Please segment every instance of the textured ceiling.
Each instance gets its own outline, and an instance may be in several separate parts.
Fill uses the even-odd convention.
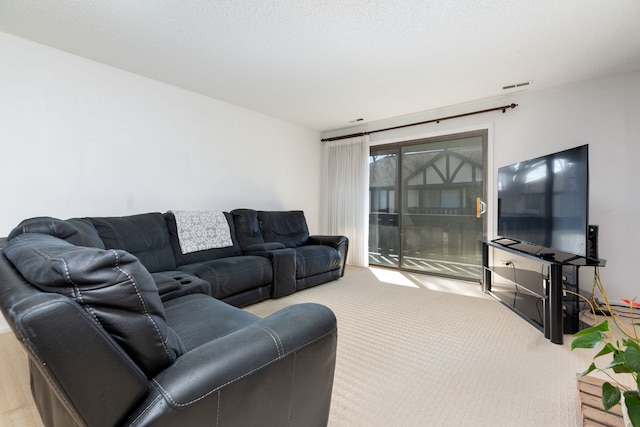
[[[285,0],[277,1],[255,0],[0,0],[0,31],[11,34],[320,131],[346,127],[357,117],[370,121],[468,102],[504,94],[501,86],[533,80],[528,90],[537,90],[572,82],[640,69],[640,0],[541,0],[524,2],[509,0]]]

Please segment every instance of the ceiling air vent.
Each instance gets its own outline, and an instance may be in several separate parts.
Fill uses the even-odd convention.
[[[522,88],[526,88],[526,87],[531,85],[533,83],[531,80],[525,82],[514,84],[506,85],[501,88],[504,90],[508,90]]]

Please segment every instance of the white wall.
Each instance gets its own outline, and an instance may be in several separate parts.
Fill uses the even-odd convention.
[[[429,111],[346,129],[326,132],[322,136],[327,137],[367,130],[371,130],[427,120],[515,103],[519,106],[504,113],[498,112],[479,115],[371,135],[371,142],[375,144],[482,128],[489,128],[491,179],[489,183],[490,230],[489,237],[495,237],[495,200],[494,193],[497,167],[583,144],[590,144],[590,223],[600,226],[599,251],[600,257],[607,259],[606,267],[601,269],[601,278],[611,299],[640,297],[636,250],[640,237],[640,200],[637,175],[640,167],[640,71],[622,75],[583,82],[548,90],[522,92],[451,108]],[[593,268],[581,270],[581,288],[591,292]]]
[[[311,233],[319,231],[321,145],[318,132],[116,69],[0,32],[0,185],[2,196],[0,236],[6,236],[22,219],[40,215],[60,217],[123,215],[173,209],[197,210],[201,209],[226,210],[245,207],[259,209],[301,209],[305,211]]]
[[[311,229],[318,225],[320,153],[319,133],[286,122],[4,34],[0,32],[0,148],[3,207],[0,219],[0,235],[5,235],[22,219],[36,215],[46,215],[62,217],[93,215],[120,215],[172,209],[231,209],[241,207],[272,209],[305,209]]]

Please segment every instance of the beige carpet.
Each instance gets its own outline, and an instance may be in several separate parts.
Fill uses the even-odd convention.
[[[283,299],[266,301],[250,307],[249,311],[264,316],[284,306],[300,302],[319,302],[333,309],[338,319],[338,353],[330,422],[333,426],[582,426],[576,374],[588,365],[590,354],[569,351],[571,336],[565,336],[565,345],[555,345],[544,339],[543,334],[489,296],[482,293],[479,284],[450,281],[417,274],[403,274],[380,269],[349,268],[344,279],[297,293]]]
[[[351,268],[342,279],[297,293],[285,298],[266,301],[246,309],[263,317],[285,306],[302,302],[315,302],[327,305],[337,314],[339,328],[338,353],[330,422],[330,426],[582,426],[575,374],[588,365],[589,353],[569,351],[570,336],[565,336],[565,346],[551,344],[541,333],[492,298],[482,293],[478,284],[452,281],[415,274],[404,274],[382,269]],[[0,426],[38,426],[37,416],[29,391],[25,353],[11,334],[0,335],[0,364],[4,372],[0,379]]]

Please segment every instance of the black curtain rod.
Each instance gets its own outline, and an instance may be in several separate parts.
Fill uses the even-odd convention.
[[[363,132],[340,136],[321,139],[322,142],[334,141],[344,139],[360,136],[369,135],[375,133],[389,131],[408,127],[432,123],[438,123],[441,121],[479,114],[501,110],[504,114],[508,108],[512,109],[518,106],[518,104],[512,103],[513,104],[493,108],[466,113],[451,116],[403,125],[381,129]]]

